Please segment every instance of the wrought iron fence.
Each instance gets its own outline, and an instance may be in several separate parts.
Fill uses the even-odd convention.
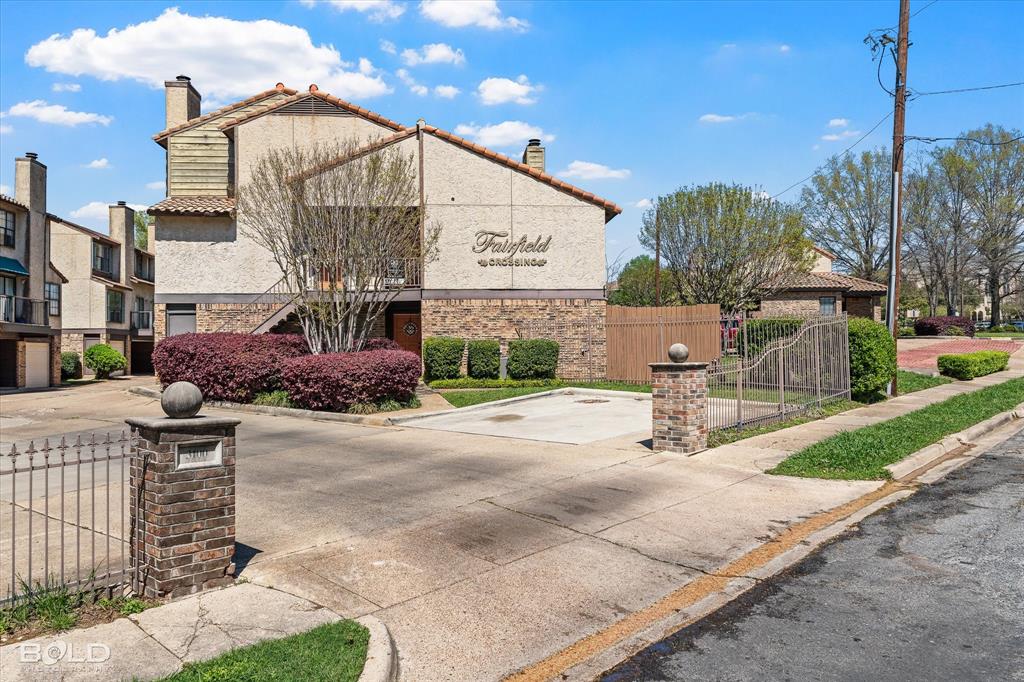
[[[723,318],[723,355],[708,368],[708,422],[711,430],[738,429],[784,420],[850,397],[850,379],[846,314],[838,315],[775,319],[735,318],[736,325]]]
[[[63,586],[73,589],[111,589],[132,583],[130,512],[135,501],[130,499],[128,481],[130,454],[137,445],[137,433],[122,432],[113,438],[109,433],[100,441],[94,433],[86,440],[77,435],[71,443],[64,436],[56,446],[47,438],[38,449],[32,441],[20,450],[15,443],[0,460],[0,584],[0,606],[14,602],[29,588]]]

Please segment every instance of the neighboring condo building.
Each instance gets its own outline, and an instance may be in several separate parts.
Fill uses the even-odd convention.
[[[135,246],[135,212],[122,201],[109,207],[109,233],[103,234],[51,214],[47,215],[55,264],[69,281],[64,287],[62,326],[62,350],[83,355],[85,350],[98,343],[108,344],[127,357],[129,373],[150,373],[153,342],[153,307],[155,272],[155,259],[152,251]],[[153,240],[151,226],[147,240],[151,250]]]
[[[813,315],[832,315],[845,312],[849,316],[881,320],[881,298],[887,290],[885,285],[833,271],[833,264],[837,256],[833,254],[817,246],[813,247],[815,260],[810,272],[796,277],[783,288],[762,299],[757,314],[762,316]]]
[[[248,238],[236,217],[234,197],[261,156],[270,149],[356,140],[366,153],[393,146],[414,159],[426,222],[440,226],[437,257],[427,262],[401,264],[404,288],[388,309],[379,333],[418,353],[424,336],[452,335],[467,338],[514,338],[521,326],[548,323],[570,326],[576,322],[600,330],[584,343],[564,349],[560,372],[567,376],[580,373],[584,363],[605,369],[605,223],[621,211],[615,204],[555,178],[545,171],[545,149],[531,140],[519,162],[430,125],[405,126],[310,87],[300,93],[282,85],[202,116],[199,95],[186,76],[166,83],[166,129],[153,138],[167,150],[167,198],[148,210],[155,218],[156,250],[162,265],[156,289],[156,337],[191,331],[266,331],[283,318],[282,306],[259,298],[282,278],[270,255]],[[525,240],[536,253],[533,258],[506,259],[505,245]]]
[[[0,195],[0,388],[35,388],[60,385],[60,361],[61,291],[64,278],[50,262],[51,248],[46,225],[47,169],[34,152],[15,159],[15,185],[13,197]]]

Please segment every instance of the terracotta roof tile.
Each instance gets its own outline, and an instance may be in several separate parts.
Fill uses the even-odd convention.
[[[339,107],[356,115],[397,131],[408,130],[405,126],[369,110],[328,94],[314,90],[297,93],[276,102],[264,108],[225,122],[218,127],[223,131],[264,115],[308,97],[314,97]]]
[[[290,96],[296,94],[296,90],[284,87],[282,83],[275,88],[267,90],[246,99],[226,106],[181,124],[164,130],[153,136],[154,141],[161,142],[172,134],[191,128],[238,109],[250,105],[277,94],[284,93]]]
[[[0,194],[0,200],[2,200],[9,203],[26,210],[30,210],[28,206],[10,196],[4,194]]]
[[[168,198],[150,207],[147,212],[151,215],[218,216],[232,214],[235,208],[235,199],[231,197],[219,196],[179,196]]]
[[[851,293],[860,293],[883,294],[888,290],[885,285],[839,273],[827,272],[811,272],[795,278],[785,286],[783,290],[839,290]]]
[[[465,148],[520,172],[527,174],[556,188],[564,191],[578,198],[597,204],[605,209],[607,220],[621,213],[622,209],[613,202],[604,199],[521,162],[434,126],[427,125],[423,128],[425,132]]]

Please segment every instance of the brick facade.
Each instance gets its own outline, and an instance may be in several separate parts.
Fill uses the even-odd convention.
[[[651,367],[652,395],[652,422],[653,450],[658,451],[668,451],[690,454],[706,449],[708,433],[707,363],[652,363]]]
[[[177,597],[232,583],[234,579],[235,507],[235,428],[240,420],[209,417],[188,419],[131,419],[127,422],[139,432],[138,447],[132,451],[130,470],[130,499],[139,503],[131,506],[134,535],[131,553],[133,564],[138,566],[138,588],[146,597]],[[222,460],[220,465],[184,469],[176,468],[176,446],[203,441],[221,441]]]
[[[820,314],[820,297],[835,297],[835,311],[842,311],[843,293],[838,291],[798,291],[796,292],[780,292],[767,299],[762,299],[759,311],[755,313],[755,317],[782,317],[791,316],[800,317],[816,315]]]
[[[845,310],[850,317],[863,317],[877,321],[881,321],[882,317],[880,297],[874,296],[856,296],[848,295],[845,300]]]
[[[601,379],[606,376],[607,362],[606,327],[606,302],[602,300],[578,299],[437,299],[421,301],[423,339],[433,336],[453,336],[466,339],[498,339],[501,343],[503,352],[507,352],[508,341],[521,337],[546,338],[558,341],[560,345],[558,376],[569,379]]]
[[[72,352],[77,353],[82,364],[83,375],[92,375],[93,371],[84,366],[85,339],[86,335],[81,332],[68,331],[60,334],[60,352]],[[126,365],[125,374],[129,374],[131,369],[131,336],[124,332],[118,332],[114,334],[107,332],[102,332],[97,335],[99,343],[109,344],[112,339],[123,341],[124,349],[123,353],[126,359]]]

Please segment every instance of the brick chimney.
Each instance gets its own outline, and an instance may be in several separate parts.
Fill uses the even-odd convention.
[[[166,109],[166,128],[175,127],[198,117],[200,113],[201,96],[192,85],[188,76],[178,75],[175,80],[165,81]]]
[[[126,205],[126,201],[118,201],[116,205],[109,206],[109,237],[122,243],[118,260],[117,280],[127,286],[134,271],[135,258],[134,251],[135,246],[134,233],[134,210]]]
[[[14,198],[24,205],[29,207],[28,232],[24,245],[25,263],[31,274],[27,290],[18,294],[38,299],[43,298],[43,289],[49,258],[49,231],[46,218],[47,208],[47,167],[37,160],[37,153],[29,152],[15,160],[15,177]]]
[[[522,158],[523,163],[541,172],[545,172],[545,148],[541,146],[541,139],[530,139],[524,151]]]

